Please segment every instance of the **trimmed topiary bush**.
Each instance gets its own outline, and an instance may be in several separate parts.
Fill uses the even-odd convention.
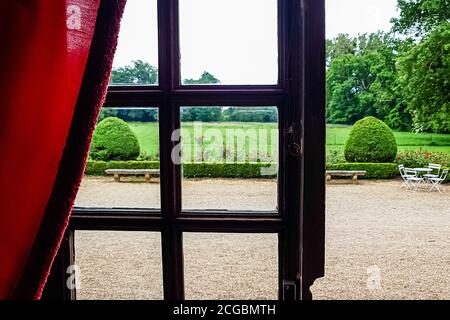
[[[121,161],[132,160],[136,160],[140,153],[140,146],[137,137],[126,122],[116,117],[107,117],[98,124],[93,137],[90,155],[91,159],[105,161],[116,160]]]
[[[360,162],[364,163],[368,162],[375,163],[385,163],[394,162],[397,152],[397,144],[392,130],[382,121],[374,117],[367,117],[356,122],[352,128],[345,146],[344,154],[347,162]]]

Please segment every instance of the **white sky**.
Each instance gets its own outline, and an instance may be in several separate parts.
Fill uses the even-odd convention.
[[[219,78],[223,84],[274,84],[277,79],[276,0],[180,0],[180,26],[181,68],[182,78],[198,78],[204,70]],[[122,22],[118,46],[113,67],[128,65],[133,60],[141,59],[157,67],[158,58],[157,41],[156,0],[128,0]],[[347,33],[351,35],[374,32],[379,30],[387,31],[391,28],[390,19],[398,14],[396,10],[396,0],[327,0],[327,38],[335,37],[338,33]]]
[[[356,35],[359,33],[368,33],[375,32],[379,30],[388,31],[391,29],[390,18],[399,16],[396,7],[397,0],[326,0],[326,30],[327,38],[331,38],[341,33],[347,33],[351,35]]]

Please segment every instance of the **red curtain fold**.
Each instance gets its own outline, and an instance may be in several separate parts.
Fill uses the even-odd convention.
[[[83,172],[93,129],[107,88],[118,31],[125,0],[10,0],[0,2],[0,68],[1,72],[0,83],[1,112],[0,121],[0,299],[16,298],[39,299],[68,220]]]

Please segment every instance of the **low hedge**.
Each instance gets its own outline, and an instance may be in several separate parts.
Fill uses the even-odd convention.
[[[258,163],[239,163],[229,164],[207,163],[192,163],[183,165],[183,176],[189,178],[272,178],[276,177],[276,174],[268,175],[262,175],[261,172],[263,168],[268,168],[272,165],[269,163]],[[105,175],[105,170],[110,169],[159,169],[159,162],[151,161],[109,161],[111,162],[89,160],[86,167],[85,174],[88,175]]]
[[[232,163],[228,164],[214,163],[192,163],[183,165],[183,176],[188,178],[274,178],[277,174],[267,175],[261,175],[261,169],[270,167],[271,163],[252,162],[254,163]],[[327,165],[327,170],[365,170],[367,172],[363,179],[392,179],[399,176],[398,167],[397,163],[349,163],[330,164]],[[89,160],[86,167],[85,175],[104,176],[106,169],[159,169],[159,162],[155,161],[101,161]],[[450,182],[450,175],[446,180]]]
[[[270,167],[271,163],[240,163],[228,164],[206,163],[183,164],[183,176],[189,178],[274,178],[277,174],[269,175],[261,175],[261,169]],[[363,179],[391,179],[399,176],[398,165],[395,163],[341,163],[339,164],[328,164],[326,167],[327,170],[365,170],[367,172]],[[159,169],[159,162],[151,161],[109,161],[111,162],[89,160],[85,172],[86,175],[91,175],[104,176],[106,169]],[[450,181],[450,175],[446,180]]]
[[[350,170],[367,171],[363,179],[391,179],[399,176],[398,164],[394,163],[342,163],[338,164],[333,164],[327,165],[327,170]]]
[[[86,167],[85,174],[88,175],[95,175],[100,176],[105,175],[105,170],[110,169],[159,169],[159,162],[153,161],[111,161],[107,162],[103,161],[89,160]]]
[[[236,163],[228,164],[206,163],[192,163],[183,165],[183,176],[189,178],[272,178],[276,177],[276,174],[268,175],[266,174],[262,175],[261,173],[264,168],[268,168],[272,165],[269,163],[261,163],[256,162],[252,163]]]

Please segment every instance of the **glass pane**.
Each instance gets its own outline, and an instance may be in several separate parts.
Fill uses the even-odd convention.
[[[276,234],[217,234],[185,233],[183,237],[184,245],[185,289],[186,299],[226,299],[235,300],[239,299],[246,300],[273,300],[278,299],[278,238]]]
[[[121,23],[117,49],[114,58],[111,85],[154,85],[158,84],[158,34],[157,11],[157,0],[128,0],[125,9]]]
[[[160,208],[159,155],[159,135],[158,108],[130,108],[103,108],[100,115],[99,122],[95,130],[85,174],[75,204],[80,207],[139,208]]]
[[[276,84],[278,80],[277,0],[179,0],[180,30],[181,79],[184,84],[203,84],[214,83],[231,85]]]
[[[76,291],[78,300],[90,299],[101,300],[106,299],[110,300],[126,299],[139,300],[146,299],[159,300],[163,299],[163,285],[162,266],[161,243],[160,234],[155,232],[132,232],[110,231],[75,231],[75,263],[79,271],[75,273],[79,287]]]
[[[278,138],[278,115],[276,107],[182,107],[180,112],[181,118],[181,161],[183,170],[182,197],[183,210],[190,209],[270,211],[277,210]]]

